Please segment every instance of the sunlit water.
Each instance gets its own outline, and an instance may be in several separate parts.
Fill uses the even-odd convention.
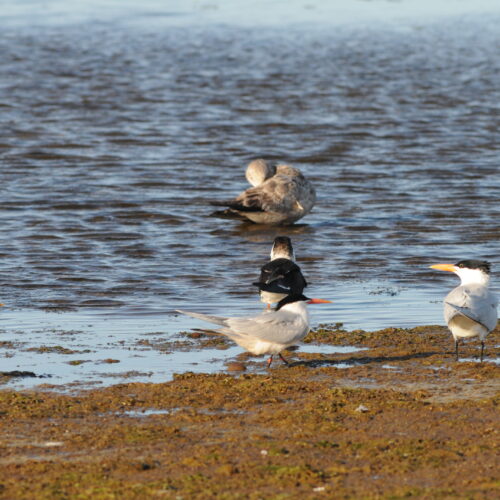
[[[312,324],[342,322],[348,329],[442,323],[441,300],[457,279],[428,269],[428,264],[470,257],[489,259],[498,270],[500,175],[498,145],[500,125],[500,8],[496,2],[349,2],[253,2],[145,2],[2,2],[0,50],[0,286],[0,341],[25,342],[24,348],[0,348],[1,371],[23,369],[69,381],[103,382],[103,374],[137,371],[136,380],[167,380],[174,371],[219,369],[239,348],[218,352],[130,353],[130,347],[151,331],[168,340],[180,330],[203,326],[196,320],[173,315],[176,307],[224,315],[252,314],[263,310],[251,285],[268,255],[274,236],[289,235],[309,284],[307,295],[331,299],[334,304],[311,306]],[[311,214],[290,228],[266,228],[210,217],[209,200],[226,199],[245,189],[244,168],[250,159],[261,156],[294,164],[315,184],[319,201]],[[73,358],[90,361],[70,366],[68,355],[25,351],[45,344],[92,351]],[[71,338],[56,332],[83,331]],[[97,363],[106,358],[117,358],[121,363]],[[23,379],[18,386],[34,384]]]

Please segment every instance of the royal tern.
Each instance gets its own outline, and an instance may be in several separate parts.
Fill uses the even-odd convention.
[[[294,261],[295,258],[290,238],[284,236],[280,236],[275,238],[270,256],[271,260],[262,267],[259,281],[253,284],[259,287],[261,301],[267,304],[268,309],[272,304],[277,303],[290,293],[292,289],[298,294],[302,293],[307,284],[298,265]]]
[[[461,280],[461,284],[450,292],[444,300],[444,316],[455,342],[455,354],[458,361],[458,346],[459,338],[465,338],[479,336],[481,343],[481,350],[480,359],[483,360],[485,336],[497,326],[497,308],[498,300],[488,288],[490,276],[490,265],[487,261],[475,260],[463,260],[455,264],[436,264],[429,267],[445,271],[453,272],[458,275]]]
[[[284,164],[273,165],[262,159],[257,159],[248,164],[245,175],[252,186],[233,200],[220,202],[211,202],[215,205],[228,207],[230,213],[255,223],[276,225],[283,224],[291,224],[310,212],[316,200],[315,190],[311,184],[298,169]]]
[[[330,301],[321,299],[310,299],[301,294],[292,293],[279,302],[275,311],[267,312],[251,317],[220,317],[181,310],[177,310],[177,312],[224,327],[217,331],[226,336],[248,351],[255,355],[270,354],[267,366],[270,367],[274,355],[278,355],[287,364],[287,360],[280,354],[284,349],[295,344],[303,339],[309,331],[309,318],[306,304],[330,303]]]

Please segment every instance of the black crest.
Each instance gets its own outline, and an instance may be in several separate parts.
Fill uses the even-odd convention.
[[[490,263],[486,261],[480,260],[468,259],[470,260],[462,260],[454,265],[460,268],[477,269],[481,270],[487,274],[489,274],[491,268]]]

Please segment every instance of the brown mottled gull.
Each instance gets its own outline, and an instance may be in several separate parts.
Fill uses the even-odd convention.
[[[251,161],[246,170],[246,177],[252,186],[234,199],[226,202],[214,202],[213,204],[219,206],[225,206],[235,215],[255,223],[276,225],[285,224],[292,224],[310,212],[316,201],[316,195],[315,190],[311,184],[302,174],[299,169],[283,164],[273,165],[262,159]]]

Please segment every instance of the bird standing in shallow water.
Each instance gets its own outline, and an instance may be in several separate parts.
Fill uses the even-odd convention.
[[[483,362],[484,346],[484,341],[489,332],[497,326],[497,310],[498,300],[488,287],[490,276],[490,265],[487,261],[475,260],[463,260],[455,264],[437,264],[430,266],[431,268],[455,273],[461,278],[461,284],[450,292],[444,300],[444,316],[455,342],[455,350],[456,360],[458,360],[458,346],[459,338],[465,338],[479,336],[481,343],[481,351],[480,358]]]
[[[290,346],[294,345],[305,337],[309,331],[309,318],[306,304],[330,303],[330,301],[321,299],[310,299],[301,294],[292,293],[279,302],[275,311],[267,312],[251,317],[221,317],[180,310],[176,311],[199,319],[222,326],[218,332],[226,336],[254,355],[270,354],[267,366],[270,367],[274,355],[278,355],[287,364],[287,360],[282,356],[281,351]]]
[[[248,181],[253,187],[248,189],[232,200],[219,202],[212,202],[213,205],[228,207],[230,213],[238,217],[255,223],[276,225],[285,224],[292,224],[310,212],[316,201],[316,194],[313,186],[298,169],[284,164],[273,165],[262,158],[249,163],[245,174]]]
[[[283,236],[277,236],[274,241],[270,256],[271,260],[262,267],[259,281],[252,284],[259,287],[260,296],[260,300],[267,304],[268,310],[271,305],[280,301],[294,289],[296,293],[302,294],[304,289],[307,285],[299,266],[294,262],[295,258],[290,238]]]

